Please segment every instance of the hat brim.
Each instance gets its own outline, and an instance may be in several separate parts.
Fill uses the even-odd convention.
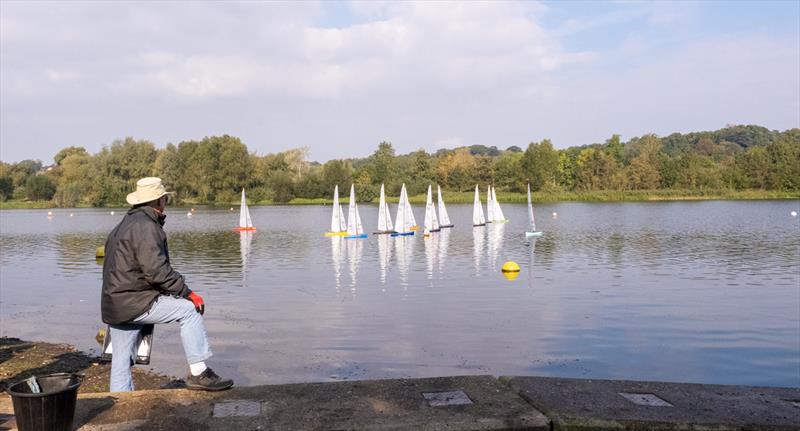
[[[131,205],[137,205],[153,201],[158,199],[166,195],[170,196],[174,194],[174,192],[169,191],[158,194],[139,195],[135,192],[129,193],[126,198],[127,203]]]

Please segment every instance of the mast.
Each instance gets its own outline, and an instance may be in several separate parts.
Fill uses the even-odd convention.
[[[390,230],[386,222],[391,223],[387,217],[386,205],[384,187],[382,183],[380,191],[379,205],[378,224],[378,231],[382,232]]]
[[[496,217],[494,213],[495,208],[493,203],[491,186],[487,186],[487,207],[486,222],[492,222],[496,220]]]
[[[357,235],[357,216],[355,198],[354,185],[351,185],[349,204],[348,218],[347,225],[347,231],[348,235]]]
[[[485,225],[485,221],[482,207],[480,200],[479,193],[479,189],[477,185],[475,187],[474,201],[473,210],[473,226]]]
[[[239,228],[252,228],[252,223],[250,215],[249,210],[246,205],[245,192],[244,188],[242,188],[241,202],[240,207],[240,213]]]

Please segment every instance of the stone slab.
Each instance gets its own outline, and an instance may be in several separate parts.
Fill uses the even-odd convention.
[[[608,380],[592,380],[537,377],[502,377],[502,381],[506,382],[535,407],[551,419],[556,430],[580,430],[657,429],[772,430],[800,430],[800,409],[794,403],[800,400],[800,388],[759,387]],[[652,394],[672,406],[643,405],[634,403],[619,393],[640,394]]]

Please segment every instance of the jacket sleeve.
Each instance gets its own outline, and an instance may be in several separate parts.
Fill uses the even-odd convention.
[[[166,236],[155,224],[148,223],[141,228],[134,240],[137,260],[144,275],[145,281],[164,293],[185,298],[192,292],[186,285],[183,276],[172,268],[167,255]]]

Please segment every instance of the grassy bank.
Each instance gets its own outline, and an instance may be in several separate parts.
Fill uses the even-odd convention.
[[[592,191],[571,191],[533,192],[533,200],[537,202],[626,202],[659,201],[714,200],[800,200],[800,192],[752,190],[670,190]],[[0,203],[0,209],[37,209],[56,208],[52,201],[8,201]],[[444,197],[447,204],[473,203],[474,192],[445,192]],[[528,200],[525,193],[498,192],[498,200],[502,203],[524,203]],[[332,205],[332,198],[295,198],[287,205]],[[412,204],[425,204],[426,194],[408,197]],[[238,208],[239,200],[235,202],[217,203],[213,206]],[[270,200],[263,200],[255,202],[250,201],[250,205],[272,205],[277,204]],[[204,205],[200,202],[184,201],[179,206]],[[399,197],[388,197],[387,200],[392,203],[398,203]],[[339,200],[346,205],[350,201],[346,196]],[[127,204],[118,204],[113,208],[125,208]],[[482,190],[481,199],[485,202],[485,190]],[[378,203],[377,198],[371,202]]]

